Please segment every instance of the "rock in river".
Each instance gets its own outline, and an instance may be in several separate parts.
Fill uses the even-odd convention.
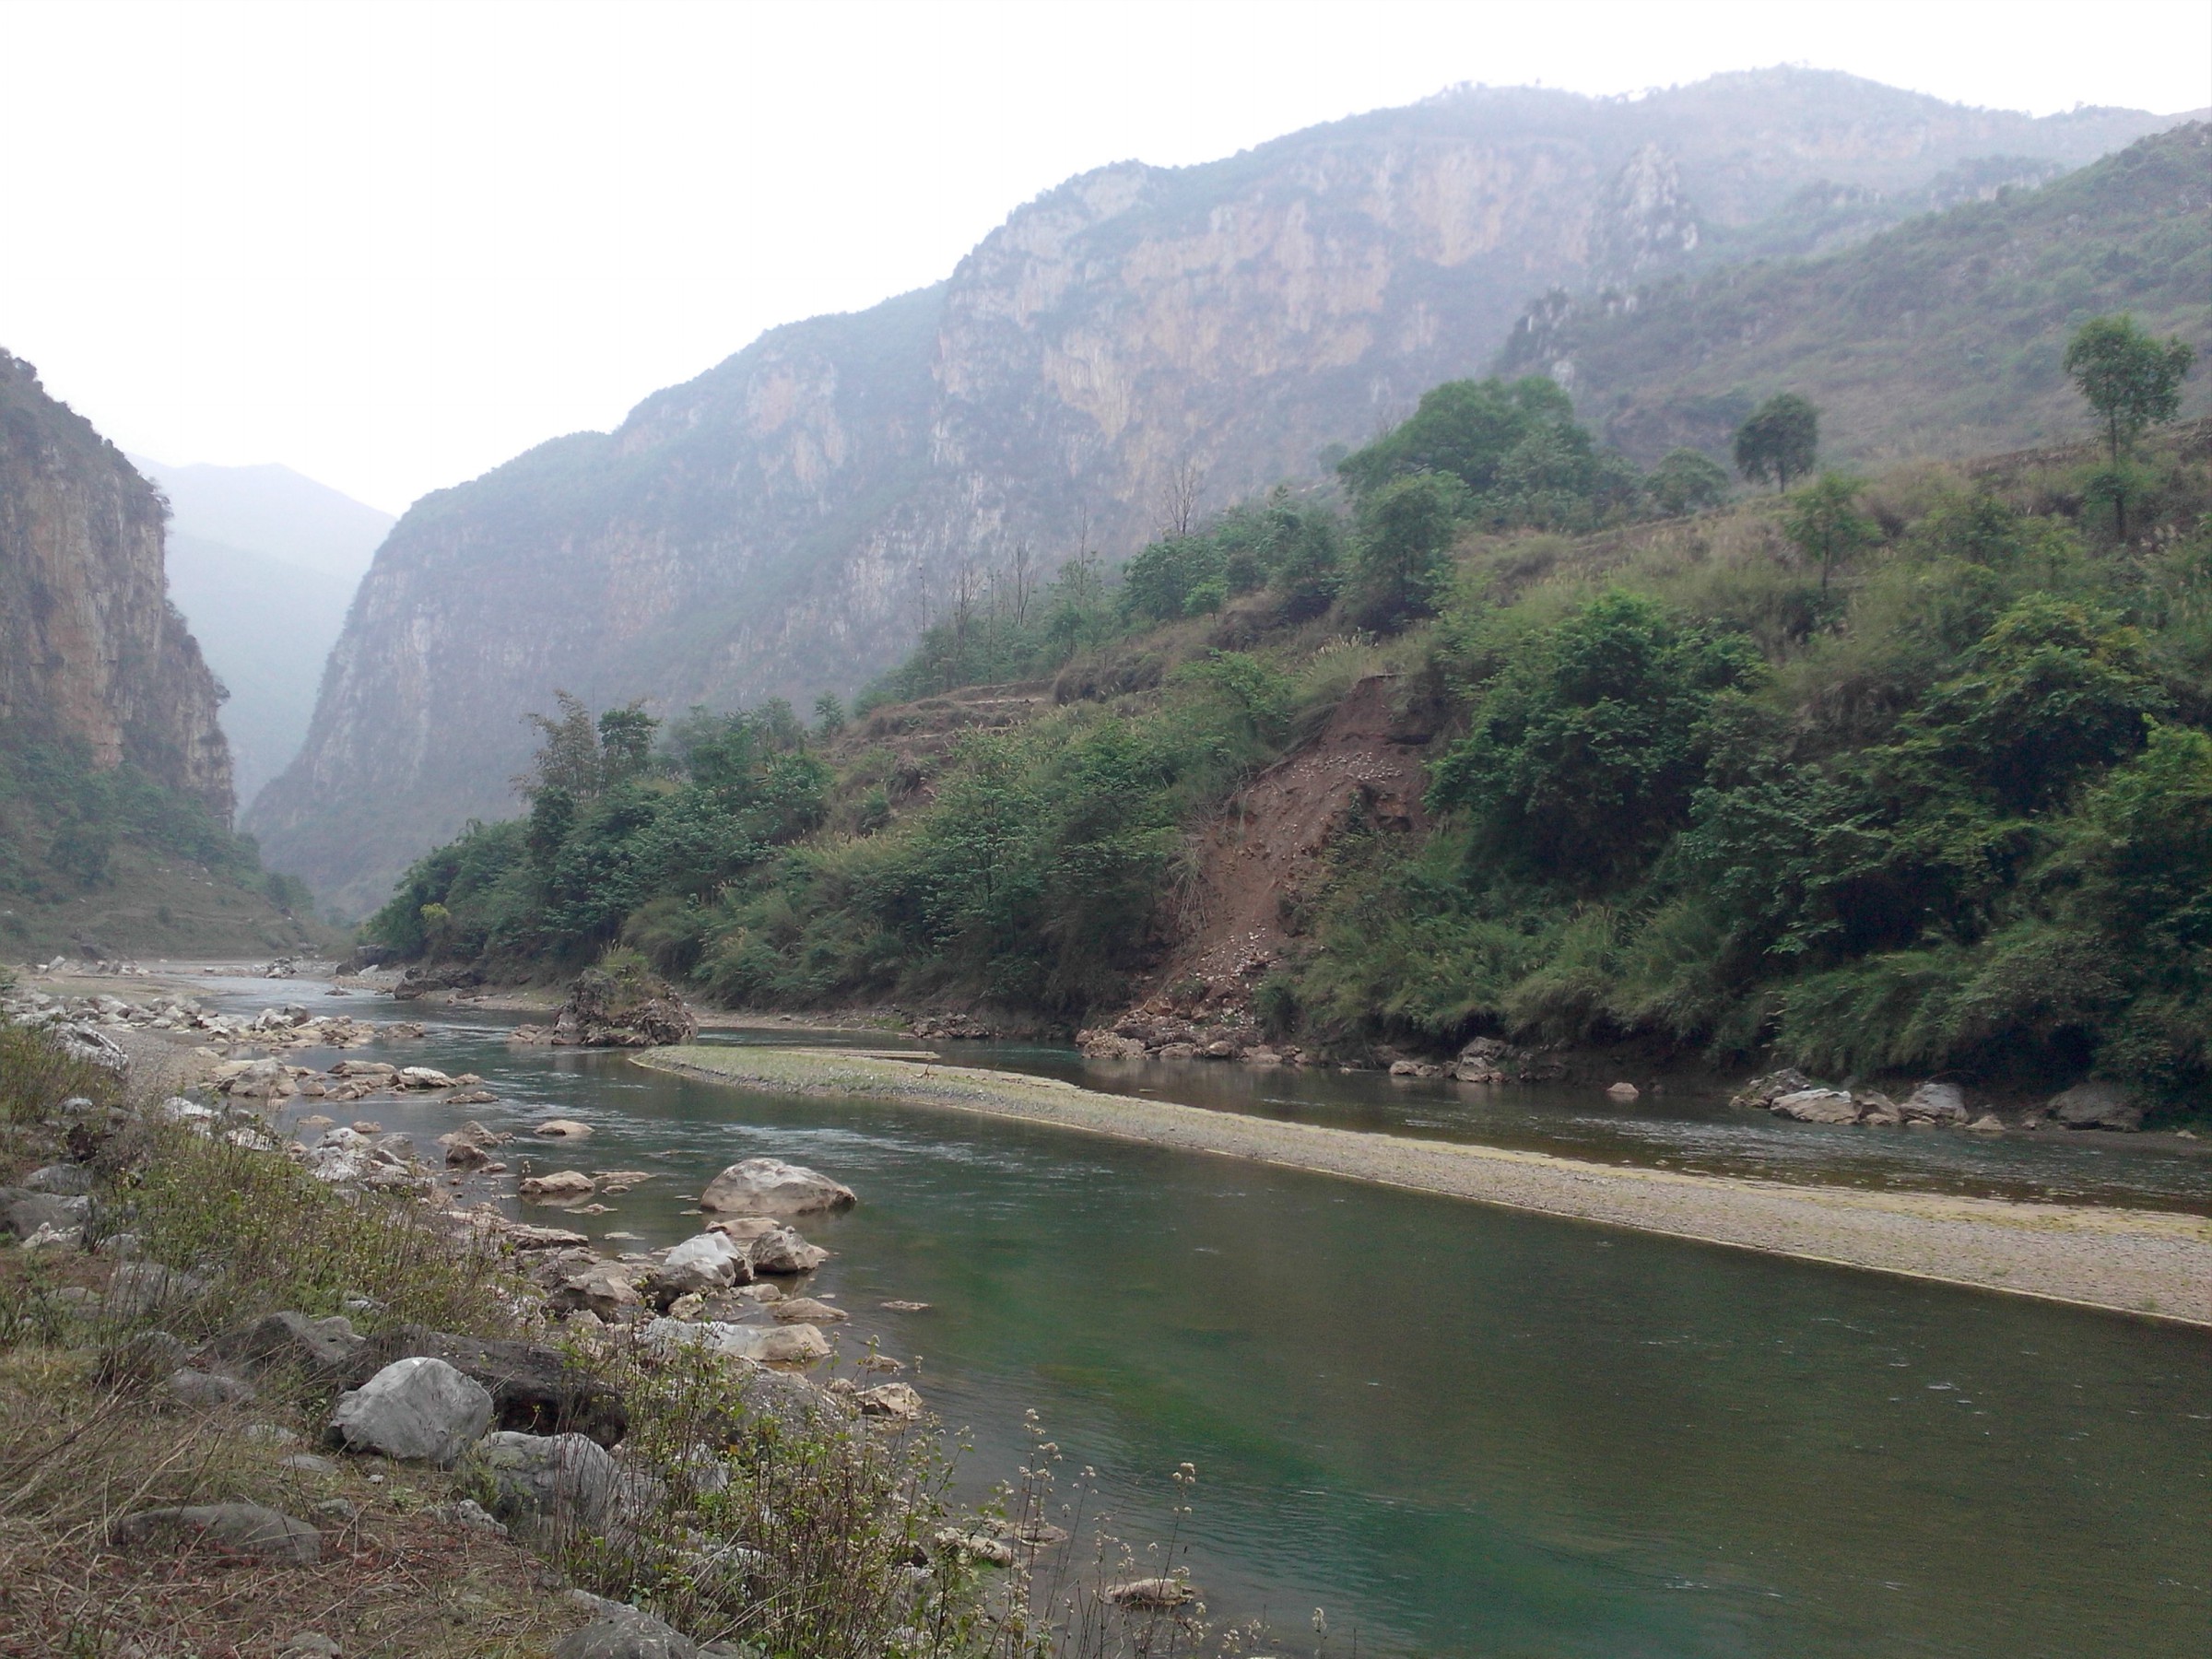
[[[1816,1088],[1797,1090],[1779,1097],[1772,1101],[1771,1110],[1777,1114],[1804,1122],[1824,1124],[1855,1124],[1859,1118],[1862,1108],[1850,1093],[1841,1090]]]
[[[1969,1117],[1963,1091],[1957,1085],[1937,1081],[1926,1081],[1918,1086],[1898,1108],[1900,1114],[1906,1123],[1930,1123],[1950,1125],[1963,1125]]]
[[[809,1169],[770,1158],[752,1158],[728,1167],[710,1183],[700,1197],[700,1209],[710,1214],[774,1217],[779,1218],[839,1211],[852,1206],[857,1200],[852,1190]]]
[[[2092,1080],[2079,1084],[2053,1098],[2046,1107],[2053,1118],[2066,1129],[2140,1130],[2144,1110],[2123,1086],[2107,1081]]]

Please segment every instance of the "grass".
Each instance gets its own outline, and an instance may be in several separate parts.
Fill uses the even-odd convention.
[[[101,1110],[75,1117],[77,1154],[93,1153],[97,1235],[133,1232],[141,1259],[194,1276],[198,1288],[156,1312],[115,1313],[100,1301],[118,1261],[99,1252],[0,1248],[0,1653],[154,1659],[275,1653],[299,1632],[321,1631],[347,1654],[540,1656],[586,1616],[556,1591],[571,1584],[654,1611],[702,1642],[727,1640],[768,1659],[1161,1659],[1212,1651],[1198,1606],[1122,1607],[1107,1594],[1108,1576],[1156,1578],[1171,1570],[1177,1541],[1147,1557],[1093,1530],[1087,1557],[1048,1524],[1051,1449],[1045,1445],[981,1515],[962,1515],[948,1497],[955,1458],[937,1426],[870,1420],[826,1391],[618,1331],[566,1335],[567,1351],[624,1394],[632,1428],[618,1453],[624,1499],[618,1518],[597,1532],[554,1524],[522,1544],[464,1527],[443,1511],[461,1497],[492,1498],[483,1475],[341,1457],[335,1473],[288,1468],[283,1459],[319,1439],[333,1391],[303,1376],[262,1374],[252,1402],[192,1409],[116,1360],[124,1346],[158,1328],[187,1341],[275,1311],[346,1314],[366,1330],[411,1322],[474,1335],[547,1337],[532,1291],[488,1246],[406,1196],[345,1196],[313,1180],[243,1124],[206,1133],[149,1118],[117,1077],[69,1061],[42,1035],[1,1027],[8,1135],[0,1174],[66,1155],[69,1121],[52,1112],[63,1091],[92,1093]],[[115,1521],[150,1506],[258,1502],[323,1529],[320,1565],[277,1568],[196,1550],[107,1548]],[[123,1128],[90,1147],[116,1103],[133,1108]],[[864,1359],[849,1380],[857,1388],[882,1381]]]

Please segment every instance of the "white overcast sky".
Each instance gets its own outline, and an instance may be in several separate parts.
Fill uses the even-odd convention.
[[[1728,4],[1236,0],[1036,4],[334,3],[153,4],[0,0],[0,345],[37,363],[47,384],[125,447],[171,463],[279,461],[391,512],[563,431],[612,425],[645,393],[700,372],[778,322],[862,306],[937,278],[1016,206],[1073,173],[1124,157],[1172,165],[1214,159],[1299,127],[1474,81],[1620,93],[1786,61],[1840,69],[1970,103],[2047,112],[2089,102],[2177,112],[2212,104],[2212,5],[2204,0],[1824,0]]]

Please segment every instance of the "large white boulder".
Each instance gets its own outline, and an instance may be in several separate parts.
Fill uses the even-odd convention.
[[[417,1356],[399,1359],[379,1371],[359,1389],[340,1394],[328,1430],[330,1439],[349,1452],[379,1453],[395,1460],[450,1465],[486,1433],[495,1411],[489,1392],[443,1359]]]
[[[700,1199],[701,1209],[710,1214],[790,1217],[843,1210],[857,1201],[852,1190],[812,1170],[774,1159],[755,1157],[729,1166],[711,1182]]]
[[[687,1240],[669,1250],[653,1277],[655,1290],[666,1299],[691,1293],[706,1293],[751,1281],[755,1274],[746,1247],[721,1232],[710,1231]]]

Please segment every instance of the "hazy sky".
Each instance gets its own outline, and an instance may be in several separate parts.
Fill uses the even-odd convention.
[[[2175,112],[2212,103],[2212,6],[2204,0],[1948,0],[1637,4],[1116,0],[1112,4],[402,4],[0,3],[0,344],[37,363],[47,384],[127,448],[173,462],[282,462],[392,512],[561,431],[612,425],[642,394],[706,369],[775,323],[867,303],[937,278],[1014,206],[1072,173],[1124,157],[1172,165],[1214,158],[1316,122],[1417,99],[1463,79],[1618,93],[1784,61],[1837,68],[1967,102],[2048,112],[2085,101]]]

